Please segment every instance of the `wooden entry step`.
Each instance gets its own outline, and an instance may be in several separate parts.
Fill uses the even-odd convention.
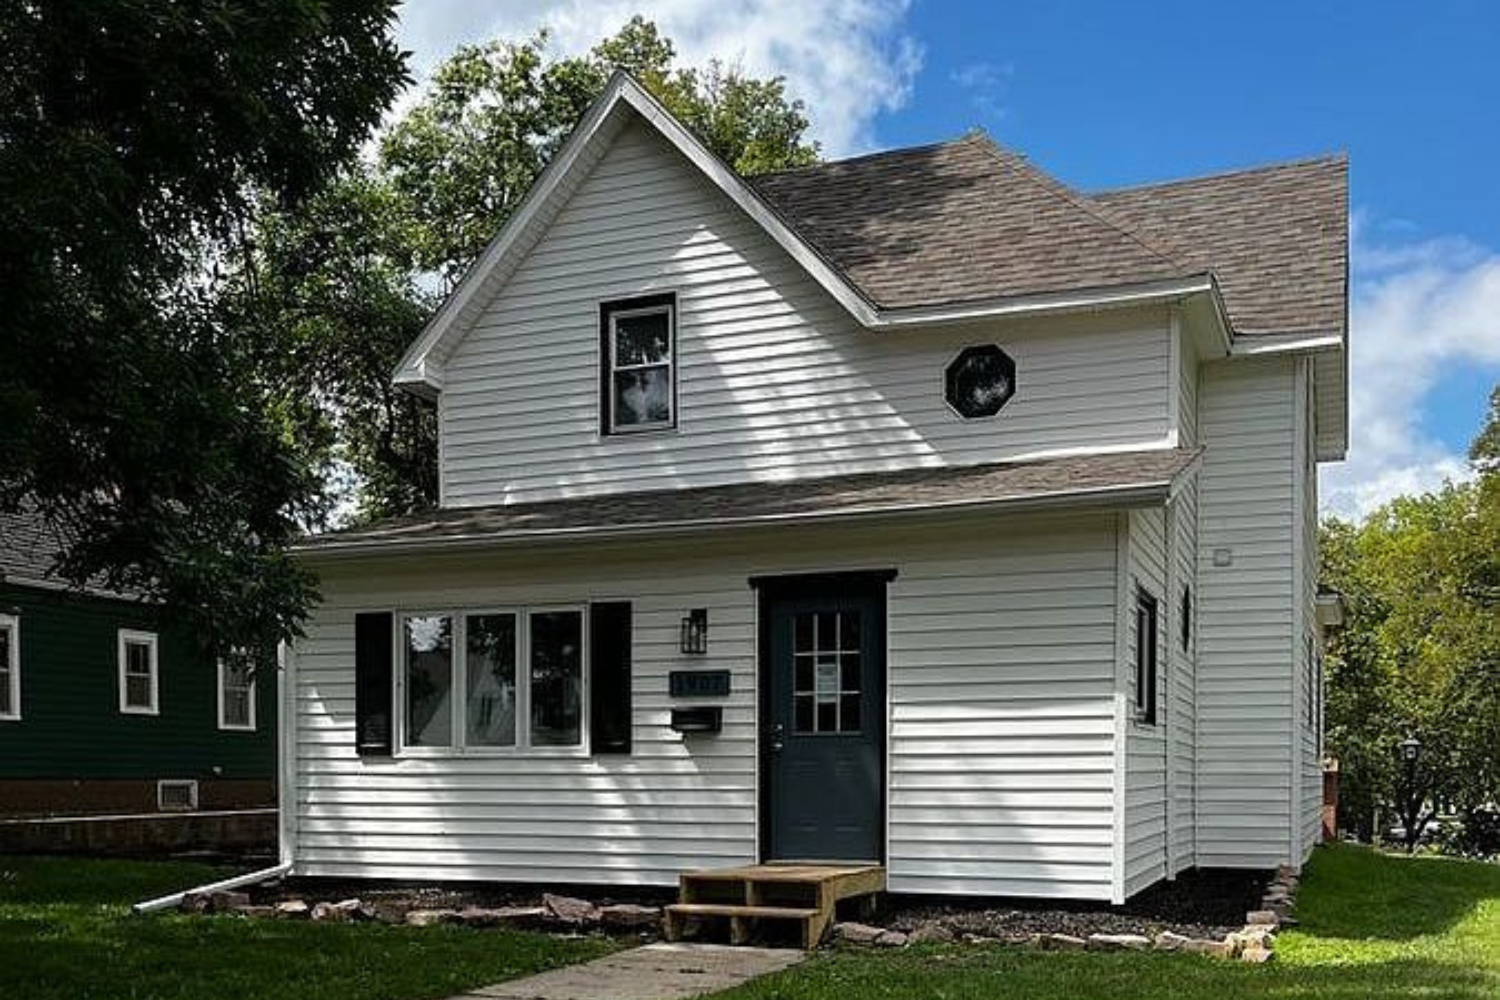
[[[679,879],[679,903],[667,906],[665,928],[668,941],[681,940],[690,921],[709,923],[728,921],[730,943],[741,944],[749,940],[760,921],[787,921],[799,924],[799,936],[803,949],[818,947],[833,921],[840,901],[874,896],[886,889],[885,867],[871,864],[813,863],[786,862],[683,873]]]

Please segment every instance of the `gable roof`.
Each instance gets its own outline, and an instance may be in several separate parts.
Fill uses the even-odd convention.
[[[1348,158],[1341,154],[1202,177],[1095,193],[1089,199],[1133,223],[1138,231],[1174,241],[1193,265],[1212,269],[1220,281],[1233,329],[1239,336],[1343,334],[1347,323],[1348,243]]]
[[[1160,503],[1168,498],[1194,466],[1199,450],[1154,448],[1134,451],[964,466],[930,467],[784,481],[643,492],[429,511],[364,528],[313,536],[296,548],[306,557],[352,555],[378,551],[451,549],[468,546],[563,539],[583,535],[593,538],[671,534],[716,529],[896,516],[940,510],[1042,508],[1094,503],[1110,505]]]
[[[53,571],[57,554],[63,547],[54,528],[38,513],[27,507],[15,512],[0,511],[0,581],[16,583],[29,583],[56,582]]]
[[[931,301],[884,305],[839,262],[840,253],[848,260],[851,248],[833,237],[839,227],[830,219],[821,229],[825,246],[804,229],[819,230],[814,220],[796,218],[794,204],[778,205],[712,153],[628,74],[618,71],[578,126],[397,366],[394,381],[417,391],[441,391],[443,363],[454,341],[505,282],[631,114],[645,120],[714,185],[744,211],[861,325],[873,329],[957,321],[979,317],[1171,300],[1194,294],[1218,295],[1211,273],[1187,270],[1155,243],[1014,156],[979,138],[944,174],[950,192],[971,191],[947,203],[943,218],[950,222],[978,202],[1005,201],[1011,191],[1024,193],[1024,207],[1007,212],[1001,203],[985,210],[1008,223],[1013,236],[1025,222],[1037,231],[1026,243],[1040,264],[1017,268],[1016,281],[1007,288],[984,270],[1006,258],[997,237],[981,267],[967,267],[965,246],[951,242],[927,258],[927,278],[943,270],[969,275],[953,296],[927,296]],[[899,174],[892,177],[890,220],[932,212],[937,207],[903,195],[919,190]],[[907,258],[894,250],[885,262],[870,260],[870,267],[895,274]],[[982,167],[985,183],[965,182],[963,165]],[[840,170],[840,162],[807,169],[806,180]]]

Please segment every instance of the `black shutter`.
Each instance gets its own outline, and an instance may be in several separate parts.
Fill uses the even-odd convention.
[[[393,751],[393,630],[394,616],[388,612],[357,614],[355,626],[356,718],[356,751],[362,756],[390,756]]]
[[[605,602],[590,605],[591,753],[596,754],[630,754],[632,736],[631,673],[632,607],[629,602]]]

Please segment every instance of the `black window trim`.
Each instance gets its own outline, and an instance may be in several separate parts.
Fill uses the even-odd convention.
[[[600,434],[604,437],[629,436],[676,430],[678,423],[677,295],[675,291],[606,301],[599,303],[599,370]],[[666,313],[668,320],[670,388],[670,417],[668,421],[624,427],[615,427],[613,380],[615,370],[614,353],[613,319],[622,314],[644,315],[662,311]]]
[[[1134,710],[1135,722],[1154,727],[1159,722],[1158,687],[1160,681],[1158,652],[1160,611],[1158,598],[1144,587],[1137,587],[1134,609],[1136,630],[1133,656],[1136,688]]]

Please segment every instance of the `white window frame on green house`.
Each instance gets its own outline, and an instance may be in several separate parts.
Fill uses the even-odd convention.
[[[154,716],[159,714],[159,642],[157,633],[139,630],[121,629],[117,631],[117,654],[119,710],[121,714],[144,715]],[[129,696],[129,649],[133,646],[144,646],[148,651],[148,681],[150,696],[149,705],[133,703]]]
[[[547,604],[531,606],[482,606],[402,611],[397,615],[395,689],[397,754],[408,757],[483,756],[587,756],[589,752],[589,622],[587,604]],[[469,693],[468,662],[468,634],[470,618],[506,616],[514,617],[514,681],[515,689],[513,742],[509,745],[469,743],[468,712]],[[566,744],[534,744],[536,733],[532,713],[534,701],[532,623],[534,617],[554,613],[575,614],[578,624],[578,675],[579,693],[577,742]],[[411,706],[408,700],[410,681],[410,652],[407,625],[412,619],[447,618],[450,623],[448,744],[413,744]]]
[[[244,684],[231,684],[229,675],[233,657],[220,657],[217,662],[217,713],[218,729],[224,731],[253,732],[257,729],[256,698],[257,682],[253,673],[249,677]],[[226,697],[232,687],[244,694],[246,701],[247,720],[243,721],[231,721],[226,716],[226,709],[230,700]]]
[[[0,615],[0,632],[6,635],[5,654],[0,660],[0,721],[19,721],[21,717],[21,696],[20,621],[17,615]]]

